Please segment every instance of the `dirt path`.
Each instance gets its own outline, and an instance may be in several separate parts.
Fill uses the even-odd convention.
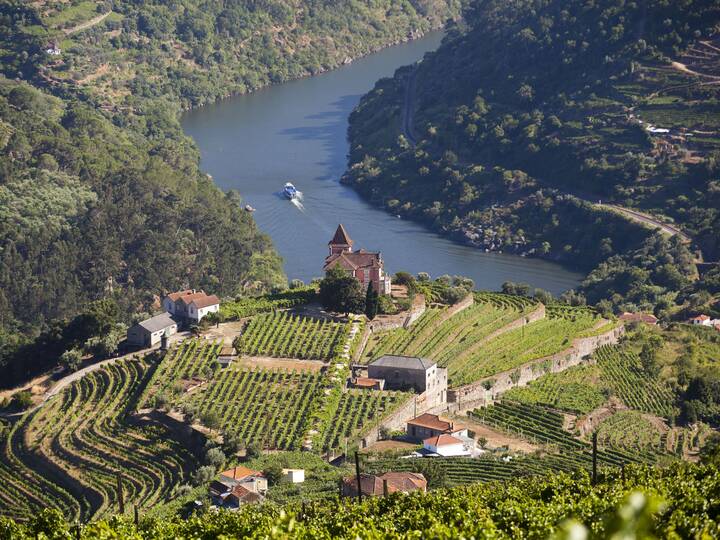
[[[66,36],[82,31],[98,24],[110,15],[113,11],[109,11],[109,12],[99,15],[81,24],[71,28],[63,30]]]
[[[329,365],[317,360],[310,360],[288,359],[268,357],[241,357],[232,364],[245,367],[258,367],[266,369],[279,369],[317,372]]]
[[[706,78],[714,80],[720,80],[720,77],[717,76],[704,74],[690,69],[683,63],[676,61],[672,61],[671,65],[673,68],[686,74],[698,77]]]
[[[461,416],[463,417],[455,417],[459,423],[467,426],[470,430],[474,432],[476,441],[483,437],[487,440],[487,448],[507,447],[511,451],[517,451],[529,453],[541,448],[527,441],[492,429],[481,423],[474,421],[469,417]]]

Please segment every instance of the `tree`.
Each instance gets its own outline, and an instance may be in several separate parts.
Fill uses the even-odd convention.
[[[246,450],[246,457],[252,459],[260,457],[262,453],[262,449],[261,445],[256,440],[247,445]]]
[[[241,450],[243,445],[241,438],[235,433],[230,434],[224,434],[223,439],[222,449],[225,454],[231,456],[235,455]]]
[[[215,476],[216,472],[215,468],[211,466],[206,465],[201,467],[194,473],[192,478],[194,484],[198,486],[209,483]]]
[[[367,288],[365,303],[365,314],[369,320],[373,320],[378,313],[379,305],[379,296],[371,282]]]
[[[320,283],[320,289],[319,294],[321,303],[325,310],[343,313],[363,313],[365,306],[362,286],[359,281],[348,273],[337,264],[328,270],[325,277]]]
[[[205,455],[205,460],[206,464],[212,466],[217,470],[223,467],[227,458],[221,449],[217,447],[213,447],[208,449]]]
[[[11,405],[14,409],[19,410],[24,410],[28,408],[32,405],[32,396],[30,392],[26,390],[15,393],[12,397]]]
[[[263,471],[263,476],[267,479],[269,486],[273,486],[279,484],[283,477],[283,471],[281,465],[278,463],[272,463],[266,467]]]
[[[61,365],[71,372],[76,371],[80,366],[82,359],[82,355],[80,351],[76,349],[71,349],[66,351],[61,355],[60,360]]]
[[[419,459],[413,461],[415,471],[424,475],[427,481],[428,487],[433,489],[445,487],[446,483],[446,472],[444,468],[440,466],[438,460],[432,459]]]
[[[208,429],[213,430],[219,428],[221,423],[221,419],[217,412],[212,410],[206,412],[201,415],[201,421]]]

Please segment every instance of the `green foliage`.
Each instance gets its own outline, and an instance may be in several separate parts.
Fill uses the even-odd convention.
[[[117,511],[117,489],[116,470],[121,463],[126,504],[137,504],[141,509],[155,506],[172,498],[176,486],[188,478],[196,463],[185,447],[174,439],[170,430],[154,420],[129,422],[128,415],[142,389],[149,381],[152,366],[143,361],[125,360],[109,364],[86,375],[32,414],[26,414],[14,426],[7,439],[0,441],[0,478],[4,487],[2,514],[18,517],[28,517],[47,507],[59,508],[67,517],[84,521]]]
[[[270,314],[258,315],[251,320],[242,333],[235,341],[235,346],[239,353],[254,356],[266,356],[291,358],[329,360],[334,356],[337,348],[346,341],[349,330],[349,324],[342,323],[293,315],[286,312],[274,312]]]
[[[658,309],[663,313],[682,305],[695,273],[689,248],[676,238],[670,240],[606,206],[608,202],[656,215],[662,221],[673,221],[703,249],[707,261],[720,256],[717,176],[719,87],[703,83],[717,75],[717,3],[695,0],[682,4],[656,0],[640,3],[576,0],[521,1],[518,5],[495,0],[469,2],[465,24],[453,27],[439,49],[417,65],[399,69],[392,79],[382,79],[363,99],[350,118],[351,165],[343,180],[372,202],[464,242],[484,249],[545,257],[591,273],[582,290],[592,304],[604,299],[616,308]],[[670,136],[651,135],[647,130],[648,124],[672,129]],[[703,76],[682,73],[671,61],[688,64]]]
[[[339,265],[335,265],[327,271],[325,278],[320,282],[319,297],[321,304],[325,310],[342,313],[362,313],[365,308],[365,300],[362,286],[356,278],[348,273]]]
[[[292,287],[288,290],[257,297],[238,297],[235,301],[225,302],[221,303],[220,313],[226,321],[238,320],[266,312],[291,308],[310,303],[316,300],[317,294],[315,287]]]
[[[178,518],[143,520],[136,526],[128,519],[100,520],[71,532],[73,526],[53,510],[42,512],[26,524],[3,520],[1,526],[8,536],[22,540],[40,537],[77,537],[84,539],[103,537],[141,537],[155,540],[206,537],[246,537],[258,535],[304,538],[406,538],[412,536],[460,538],[585,538],[590,530],[590,538],[714,537],[719,529],[715,516],[707,510],[707,502],[716,492],[719,472],[714,465],[678,464],[665,469],[631,466],[621,472],[605,471],[597,485],[592,485],[588,474],[554,474],[541,478],[523,478],[501,483],[491,483],[421,494],[395,494],[387,498],[365,499],[362,504],[319,501],[279,508],[273,505],[248,505],[235,512],[208,513],[189,520]]]

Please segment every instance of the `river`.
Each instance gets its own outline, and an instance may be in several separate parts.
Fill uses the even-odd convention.
[[[343,223],[358,248],[381,251],[388,271],[428,272],[434,277],[444,274],[471,276],[478,288],[497,290],[505,280],[523,282],[557,293],[576,286],[582,276],[549,262],[511,255],[489,253],[445,239],[416,223],[399,219],[364,202],[354,190],[338,183],[345,169],[348,150],[346,136],[348,116],[363,94],[370,90],[379,78],[392,75],[398,67],[415,62],[439,45],[443,33],[434,32],[418,40],[391,47],[325,74],[266,88],[255,93],[231,98],[188,112],[182,119],[184,131],[195,140],[201,151],[201,166],[223,190],[236,189],[242,194],[243,201],[256,209],[255,216],[260,228],[270,236],[283,259],[288,277],[306,280],[321,276],[328,243],[339,223]],[[292,181],[303,194],[302,204],[296,205],[278,195],[286,181]]]

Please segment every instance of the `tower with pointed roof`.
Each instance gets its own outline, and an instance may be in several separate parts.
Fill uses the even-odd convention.
[[[351,253],[353,242],[342,224],[339,224],[333,238],[328,243],[329,246],[330,256],[337,255],[344,253]]]
[[[331,267],[339,265],[359,281],[365,287],[372,286],[380,294],[390,294],[390,278],[384,273],[384,263],[380,252],[369,252],[363,249],[353,252],[353,241],[342,224],[339,224],[333,237],[328,243],[330,254],[326,257],[323,269],[326,273]]]

